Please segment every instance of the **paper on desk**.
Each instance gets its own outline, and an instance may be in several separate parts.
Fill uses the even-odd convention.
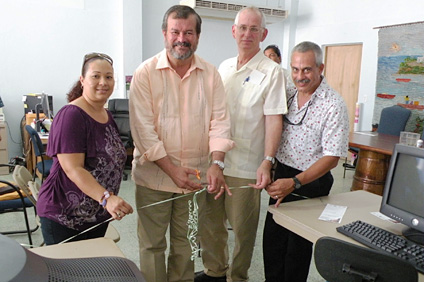
[[[347,206],[341,206],[337,205],[327,204],[320,216],[319,219],[320,220],[337,223],[340,223],[347,209]]]
[[[378,133],[374,132],[355,132],[355,134],[358,134],[370,136],[377,136]]]

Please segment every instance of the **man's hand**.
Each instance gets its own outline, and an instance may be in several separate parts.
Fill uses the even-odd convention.
[[[293,179],[289,178],[282,178],[275,181],[269,185],[266,189],[266,190],[271,198],[277,199],[277,201],[275,205],[277,208],[284,198],[292,192],[294,191],[294,183]]]
[[[155,161],[155,162],[173,181],[179,188],[186,189],[192,191],[198,190],[203,187],[198,183],[194,182],[189,179],[190,174],[197,176],[198,173],[197,170],[187,168],[174,165],[168,156],[165,157]]]
[[[229,196],[233,196],[228,186],[225,181],[224,177],[223,172],[217,165],[211,165],[208,170],[207,173],[207,177],[209,185],[208,186],[208,192],[212,194],[216,193],[218,194],[214,197],[215,201],[217,199],[226,191]]]
[[[168,174],[176,185],[181,188],[193,191],[198,190],[202,188],[201,184],[190,180],[189,177],[190,174],[196,176],[198,172],[196,170],[188,168],[175,166],[170,174]]]
[[[256,184],[250,184],[248,185],[256,189],[263,189],[267,187],[272,181],[271,180],[271,171],[272,165],[270,161],[264,160],[261,164],[257,170],[256,175],[258,176],[256,177],[257,181]]]

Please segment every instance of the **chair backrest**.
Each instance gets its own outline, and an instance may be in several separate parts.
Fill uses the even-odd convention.
[[[111,113],[118,127],[120,135],[125,147],[131,147],[133,146],[131,137],[131,133],[129,117],[129,99],[110,99],[108,102],[108,109]]]
[[[314,256],[317,271],[325,280],[330,282],[341,281],[347,282],[364,281],[393,281],[414,282],[418,282],[418,273],[413,265],[399,258],[365,247],[330,237],[322,237],[315,243]]]
[[[33,144],[34,151],[36,156],[40,156],[44,155],[44,148],[41,139],[38,134],[36,130],[31,127],[30,125],[26,125],[25,128],[29,134],[32,142]]]
[[[377,130],[379,133],[391,135],[400,136],[400,132],[405,130],[406,124],[411,114],[411,111],[398,105],[395,105],[390,107],[384,108],[381,113],[380,120]]]
[[[19,165],[16,165],[12,175],[14,180],[20,189],[24,192],[27,197],[34,205],[35,206],[36,205],[36,201],[37,199],[34,194],[31,190],[28,183],[32,180],[32,176],[28,170],[24,167]]]
[[[39,182],[33,181],[32,180],[28,182],[28,185],[34,198],[38,201],[38,197],[40,186]]]

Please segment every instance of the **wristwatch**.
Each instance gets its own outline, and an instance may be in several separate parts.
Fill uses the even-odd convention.
[[[295,183],[294,188],[297,189],[301,188],[302,186],[301,182],[295,177],[292,177],[292,178],[294,182]]]
[[[225,166],[224,162],[223,162],[219,160],[216,160],[212,161],[212,165],[213,164],[219,165],[217,166],[222,170],[224,170]]]
[[[263,159],[269,161],[270,161],[273,166],[275,163],[275,158],[270,156],[267,156]]]

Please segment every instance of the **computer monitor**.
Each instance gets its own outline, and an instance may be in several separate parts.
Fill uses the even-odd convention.
[[[392,155],[384,189],[380,211],[383,214],[409,227],[409,228],[403,231],[403,235],[408,239],[424,246],[424,149],[406,145],[396,144]]]
[[[113,256],[95,257],[69,258],[52,258],[41,256],[23,247],[16,241],[4,235],[0,234],[0,272],[1,274],[0,281],[9,282],[14,282],[29,281],[33,282],[56,281],[67,281],[71,282],[88,281],[104,281],[127,282],[146,282],[140,271],[134,262],[126,258]],[[56,253],[60,254],[62,253],[59,249]],[[51,246],[53,251],[56,246]],[[83,251],[81,247],[77,250]]]
[[[31,113],[29,112],[36,113],[36,105],[42,103],[42,99],[43,95],[47,95],[48,97],[48,109],[52,114],[53,112],[53,97],[49,95],[42,93],[38,93],[36,94],[32,94],[24,95],[23,99],[24,105],[24,114]],[[44,109],[41,109],[40,112],[44,114]]]
[[[43,93],[41,95],[41,109],[44,114],[45,114],[46,118],[51,119],[53,118],[53,113],[51,109],[50,108],[50,104],[49,100],[51,100],[49,96],[47,94]]]
[[[44,119],[40,119],[40,113],[44,114],[45,118],[49,119],[53,119],[53,97],[44,93],[38,94],[32,94],[24,95],[24,108],[25,114],[30,113],[36,113],[36,128],[37,132],[41,132],[41,127],[47,131],[47,129],[42,123]]]

